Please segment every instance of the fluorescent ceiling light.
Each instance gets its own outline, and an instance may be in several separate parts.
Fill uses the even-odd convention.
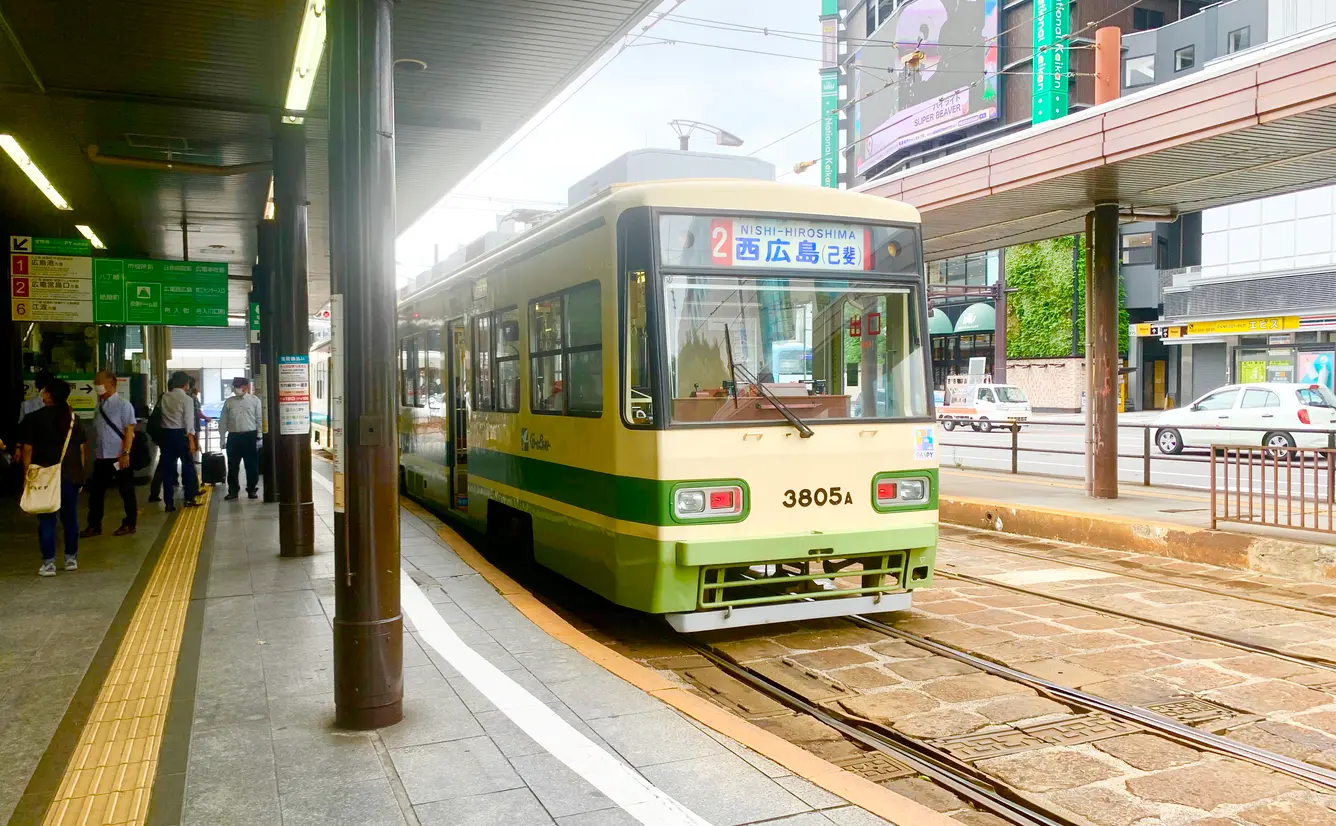
[[[264,220],[273,220],[275,215],[274,188],[274,181],[271,175],[266,203],[263,215]]]
[[[40,170],[19,145],[17,141],[9,134],[0,134],[0,146],[36,186],[51,202],[58,210],[71,210],[72,208],[59,192],[55,189]]]
[[[284,106],[289,112],[301,112],[307,109],[323,53],[326,37],[326,0],[308,0],[302,21]],[[301,116],[285,115],[282,119],[284,123],[300,124],[304,121]]]
[[[91,228],[89,225],[76,225],[76,229],[91,243],[94,248],[99,249],[106,249],[105,245]]]

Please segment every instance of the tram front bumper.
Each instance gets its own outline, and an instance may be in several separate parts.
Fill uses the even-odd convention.
[[[735,608],[666,614],[665,618],[676,631],[689,633],[811,619],[907,610],[911,607],[912,595],[908,591],[871,596],[849,597],[772,604]]]

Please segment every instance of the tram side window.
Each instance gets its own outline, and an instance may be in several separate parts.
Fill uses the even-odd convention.
[[[491,315],[484,315],[473,318],[473,341],[474,409],[478,411],[490,411],[494,409],[492,361],[493,357]]]
[[[650,369],[648,318],[646,288],[647,275],[643,269],[627,273],[625,288],[626,313],[625,342],[626,387],[625,414],[628,423],[637,426],[650,426],[654,424],[651,374]]]
[[[401,404],[406,407],[421,407],[422,403],[419,397],[419,355],[417,341],[417,337],[408,337],[400,340],[400,374]]]
[[[597,281],[530,303],[531,408],[534,412],[570,415],[601,415],[603,407],[602,344],[602,323],[600,285]]]
[[[520,371],[519,312],[517,307],[493,313],[494,336],[496,345],[495,352],[496,386],[496,410],[503,412],[518,412],[520,401]]]
[[[426,340],[427,359],[426,368],[426,404],[433,409],[441,409],[444,405],[443,364],[443,355],[440,330],[432,330],[427,333]]]

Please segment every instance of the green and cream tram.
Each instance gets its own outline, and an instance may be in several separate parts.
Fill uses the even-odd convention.
[[[617,186],[403,299],[399,314],[402,480],[405,492],[487,532],[498,551],[523,554],[618,604],[666,616],[673,627],[686,631],[907,608],[912,590],[930,584],[937,537],[937,469],[918,212],[902,203],[836,190],[744,181],[679,181]]]

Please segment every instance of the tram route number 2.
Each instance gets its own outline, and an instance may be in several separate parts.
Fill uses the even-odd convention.
[[[788,508],[799,507],[853,504],[851,494],[843,491],[840,486],[827,488],[807,489],[796,490],[791,489],[784,492],[783,505]]]

